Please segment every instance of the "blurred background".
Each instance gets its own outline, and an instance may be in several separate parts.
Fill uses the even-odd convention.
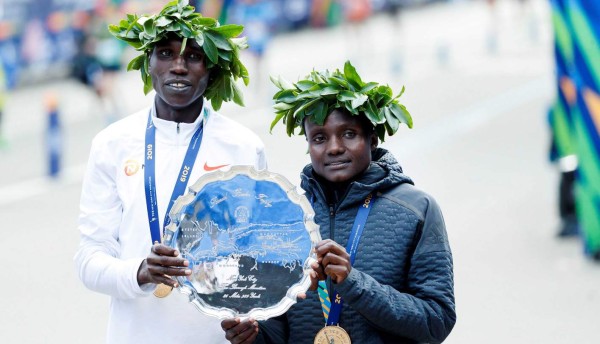
[[[443,209],[455,261],[455,283],[458,323],[445,343],[600,343],[597,323],[600,306],[600,91],[600,1],[587,0],[191,0],[202,13],[226,23],[243,23],[251,48],[241,56],[250,71],[251,84],[244,88],[246,107],[227,104],[220,111],[253,129],[265,141],[270,168],[298,184],[300,169],[309,161],[303,137],[288,138],[280,124],[268,133],[273,115],[269,75],[280,75],[293,82],[314,70],[343,68],[344,61],[351,60],[364,80],[389,84],[396,92],[406,86],[402,100],[414,118],[414,129],[402,128],[382,145],[393,152],[416,185],[434,196]],[[109,297],[86,290],[75,276],[72,260],[79,241],[77,221],[81,181],[93,135],[110,123],[150,104],[154,94],[144,96],[139,72],[126,73],[124,67],[137,53],[109,36],[106,26],[129,13],[154,13],[165,5],[163,0],[0,0],[0,220],[2,231],[0,258],[5,270],[0,287],[0,342],[5,343],[104,343]]]

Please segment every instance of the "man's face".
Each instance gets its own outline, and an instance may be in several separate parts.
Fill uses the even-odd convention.
[[[377,139],[375,135],[366,133],[358,118],[335,109],[326,119],[322,126],[317,125],[308,118],[305,122],[305,132],[308,143],[311,160],[315,172],[329,182],[340,183],[350,181],[366,170],[371,161],[371,153],[377,146]]]
[[[158,43],[154,48],[150,57],[149,72],[152,78],[153,87],[160,99],[169,106],[175,109],[182,109],[192,104],[200,98],[204,93],[207,87],[209,76],[209,72],[206,67],[204,62],[205,56],[201,47],[193,40],[188,40],[185,50],[180,54],[182,43],[181,38],[169,38]]]

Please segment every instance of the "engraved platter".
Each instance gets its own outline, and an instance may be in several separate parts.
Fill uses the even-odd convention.
[[[217,171],[204,175],[190,188],[188,193],[178,198],[170,212],[171,222],[165,229],[163,243],[178,250],[183,258],[190,262],[191,276],[186,277],[178,276],[179,291],[188,295],[190,300],[202,313],[222,319],[236,317],[251,317],[262,320],[282,314],[294,304],[299,293],[304,293],[310,285],[310,265],[316,258],[312,248],[321,240],[318,226],[314,222],[314,213],[310,204],[284,176],[267,171],[256,171],[252,166],[235,166],[227,171]]]

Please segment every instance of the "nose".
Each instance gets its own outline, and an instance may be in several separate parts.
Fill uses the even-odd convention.
[[[186,61],[184,56],[178,54],[173,60],[171,71],[176,74],[183,74],[187,73],[187,66]]]
[[[327,153],[330,155],[337,155],[342,153],[345,151],[345,147],[341,139],[335,136],[329,139],[327,147]]]

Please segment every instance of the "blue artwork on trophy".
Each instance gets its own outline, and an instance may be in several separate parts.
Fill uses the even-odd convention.
[[[313,251],[314,246],[320,239],[318,227],[314,222],[312,209],[304,196],[297,193],[294,186],[281,176],[267,171],[256,171],[252,168],[237,166],[226,172],[217,172],[203,176],[190,189],[190,193],[179,198],[170,214],[172,223],[166,228],[164,240],[165,244],[178,249],[183,257],[190,261],[191,277],[178,277],[181,291],[190,295],[190,301],[204,313],[222,318],[238,316],[251,316],[257,319],[264,319],[284,313],[296,300],[297,294],[307,290],[310,280],[306,273],[315,257]]]

